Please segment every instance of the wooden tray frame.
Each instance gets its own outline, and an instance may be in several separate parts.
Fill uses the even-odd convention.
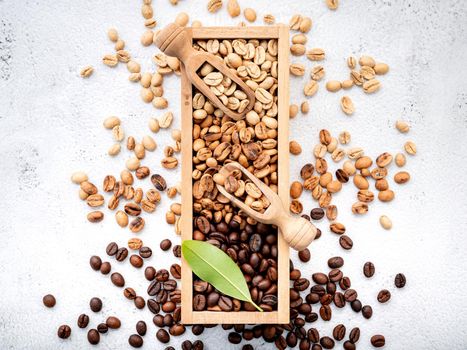
[[[278,39],[278,180],[278,193],[287,208],[289,204],[289,154],[288,145],[289,127],[289,34],[288,27],[284,25],[263,27],[212,27],[190,28],[186,29],[193,40],[204,39]],[[193,311],[193,276],[192,271],[182,256],[182,301],[181,322],[186,324],[287,324],[290,320],[289,315],[290,311],[289,290],[290,286],[289,277],[289,248],[279,233],[278,238],[278,310],[271,312],[251,312],[245,311],[235,312]],[[192,187],[192,86],[184,73],[184,68],[182,65],[181,86],[182,161],[182,207],[181,222],[182,240],[191,240],[193,232],[193,219],[192,210],[193,206]]]

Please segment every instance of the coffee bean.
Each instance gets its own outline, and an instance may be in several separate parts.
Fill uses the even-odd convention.
[[[166,330],[164,329],[159,329],[156,334],[157,339],[161,342],[164,343],[168,343],[170,340],[170,336]]]
[[[145,322],[141,320],[142,321],[138,321],[136,325],[136,330],[137,332],[140,336],[144,336],[146,334],[147,330],[147,326]]]
[[[330,349],[334,348],[335,343],[333,339],[327,336],[325,336],[321,338],[320,341],[321,346],[325,349]]]
[[[223,311],[231,311],[233,306],[232,300],[229,297],[225,296],[220,296],[218,303],[218,305],[222,310]]]
[[[308,340],[314,343],[318,343],[320,338],[319,333],[319,331],[315,328],[310,328],[307,333]]]
[[[109,316],[106,321],[106,325],[111,329],[116,329],[120,328],[121,324],[121,320],[114,316]]]
[[[181,256],[181,246],[179,245],[175,245],[172,250],[173,251],[173,255],[178,258],[182,257]]]
[[[332,282],[328,282],[326,286],[326,290],[328,294],[334,295],[336,291],[336,283]]]
[[[113,242],[112,242],[107,245],[106,252],[109,256],[113,256],[117,253],[118,249],[118,247],[117,243]]]
[[[157,174],[153,174],[151,177],[151,181],[157,190],[161,191],[165,191],[167,187],[166,181],[165,180],[161,175]]]
[[[323,295],[320,299],[320,303],[323,305],[328,305],[332,302],[333,298],[332,295],[326,293],[326,294]]]
[[[148,258],[152,256],[152,249],[150,247],[144,246],[139,249],[139,255],[143,258]]]
[[[149,266],[145,268],[145,278],[149,281],[150,281],[154,280],[156,273],[157,272],[155,268],[151,266]]]
[[[168,301],[164,303],[161,308],[165,313],[170,313],[174,311],[176,307],[176,305],[175,303],[171,301]]]
[[[165,239],[160,242],[160,249],[164,251],[166,251],[170,249],[172,244],[172,243],[169,239]]]
[[[298,291],[303,291],[307,289],[308,289],[309,285],[310,285],[310,281],[308,279],[304,278],[299,278],[298,280],[294,281],[294,289]]]
[[[371,306],[367,305],[366,305],[364,306],[363,306],[362,310],[362,314],[366,319],[370,319],[372,316],[372,311],[373,313]]]
[[[98,331],[95,329],[91,329],[88,331],[87,338],[89,343],[93,345],[97,345],[98,344],[100,340],[100,336]]]
[[[254,350],[254,347],[250,344],[245,344],[244,346],[243,344],[242,350]]]
[[[134,300],[134,304],[136,308],[141,309],[143,309],[144,308],[146,303],[144,298],[140,296],[137,296]]]
[[[353,245],[353,241],[346,235],[341,235],[339,238],[339,243],[343,249],[348,250],[352,249]]]
[[[152,299],[148,299],[147,301],[148,309],[154,314],[158,314],[160,311],[160,306],[158,302],[156,300]]]
[[[336,307],[341,308],[342,308],[345,306],[346,302],[344,294],[343,294],[340,292],[336,292],[333,297],[333,301]]]
[[[58,337],[62,339],[66,339],[70,337],[71,333],[71,328],[67,325],[61,325],[58,329],[57,333]]]
[[[135,290],[133,288],[129,287],[128,287],[124,289],[123,293],[125,297],[126,298],[130,300],[134,300],[135,299],[137,295]]]
[[[118,249],[115,256],[116,256],[117,261],[121,262],[125,260],[127,258],[128,254],[128,249],[124,247],[122,247]]]
[[[339,324],[333,328],[333,336],[335,340],[340,341],[345,337],[346,332],[346,328],[343,324]]]
[[[193,299],[193,309],[196,311],[201,311],[205,309],[206,305],[206,297],[202,294],[196,294]]]
[[[350,342],[354,344],[358,342],[360,337],[360,329],[357,327],[356,327],[352,329],[349,335],[349,338]]]
[[[297,345],[298,341],[296,336],[295,333],[291,332],[289,332],[286,337],[286,340],[287,344],[290,348],[294,348]]]
[[[391,294],[388,290],[384,289],[378,293],[377,298],[378,302],[383,303],[385,303],[390,300],[391,296]]]
[[[195,350],[204,350],[204,344],[201,340],[197,340],[193,342],[193,345],[192,349]]]
[[[394,283],[397,288],[403,288],[405,286],[406,282],[406,278],[404,274],[400,273],[399,273],[395,276],[395,280]]]
[[[328,274],[329,280],[332,282],[338,282],[343,278],[343,274],[341,270],[339,269],[332,269]]]
[[[307,262],[309,261],[311,256],[310,252],[308,248],[304,248],[306,249],[299,251],[298,255],[300,260],[303,262]]]
[[[180,324],[175,324],[171,326],[169,330],[169,333],[174,336],[179,336],[185,333],[186,329],[184,325]],[[172,318],[171,319],[171,323],[173,323],[174,322]],[[167,315],[166,316],[167,318]]]
[[[191,350],[192,348],[192,342],[190,340],[186,340],[182,342],[181,349],[184,350]]]
[[[339,285],[341,289],[345,291],[346,290],[351,287],[351,282],[349,278],[350,277],[344,277],[339,281]]]
[[[320,308],[319,312],[321,317],[324,321],[328,321],[331,319],[332,315],[332,311],[329,305],[322,305]]]
[[[307,338],[303,339],[301,339],[299,345],[299,349],[302,350],[309,350],[311,345]],[[302,327],[301,329],[303,329]]]
[[[103,262],[100,268],[100,272],[105,275],[108,275],[106,274],[110,273],[111,269],[111,264],[108,262]]]
[[[322,285],[327,283],[328,281],[328,276],[326,274],[322,273],[314,273],[312,276],[313,281],[318,284],[320,284]]]
[[[100,323],[97,327],[98,332],[102,334],[106,333],[108,332],[108,328],[110,328],[106,325],[108,324],[102,323]]]
[[[86,328],[89,322],[89,316],[85,314],[81,314],[78,318],[77,322],[77,326],[80,328]]]
[[[342,169],[337,169],[335,173],[337,180],[342,183],[347,183],[349,180],[349,176],[346,171]]]
[[[382,335],[375,335],[371,337],[371,344],[375,347],[377,348],[382,347],[385,345],[385,337]]]
[[[91,256],[90,261],[90,265],[93,270],[98,271],[99,271],[100,268],[102,263],[101,258],[97,256]]]
[[[125,280],[123,276],[119,273],[117,272],[115,272],[111,274],[111,281],[115,286],[119,287],[123,287],[125,284]]]
[[[128,341],[131,347],[138,348],[142,347],[143,343],[143,339],[140,335],[136,334],[132,334],[129,338]]]
[[[180,279],[181,277],[181,266],[178,264],[172,264],[170,268],[170,272],[175,279]]]
[[[102,307],[102,302],[100,298],[94,297],[92,298],[91,299],[89,305],[90,305],[90,309],[94,312],[98,312],[101,311]]]
[[[344,350],[356,350],[356,346],[351,342],[348,340],[344,342],[343,346]]]
[[[134,254],[132,255],[131,255],[129,260],[130,260],[131,265],[135,267],[136,268],[140,268],[142,267],[144,263],[142,257],[138,255]]]
[[[361,301],[357,299],[351,302],[351,306],[352,310],[356,312],[360,312],[362,308],[362,303],[360,302]]]
[[[324,217],[325,213],[323,209],[321,208],[315,208],[311,210],[310,215],[311,219],[316,220],[320,220]]]
[[[375,267],[373,263],[371,262],[367,262],[364,264],[363,271],[364,275],[368,278],[372,277],[374,275],[375,271]]]
[[[191,328],[193,334],[197,336],[202,334],[204,331],[204,326],[202,325],[193,325]]]
[[[353,289],[347,289],[344,294],[345,299],[347,302],[351,302],[356,300],[358,296],[358,293]]]
[[[51,294],[48,294],[43,297],[43,303],[46,307],[51,308],[55,306],[56,302],[56,301],[55,297]]]
[[[328,260],[328,266],[333,269],[336,268],[340,268],[344,265],[344,261],[342,257],[340,257],[336,256],[338,257],[333,257]]]

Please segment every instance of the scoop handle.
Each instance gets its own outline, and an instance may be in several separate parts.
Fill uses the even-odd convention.
[[[293,217],[287,214],[280,217],[276,222],[276,224],[280,229],[284,239],[290,247],[298,251],[300,251],[308,247],[311,242],[315,239],[317,232],[316,227],[309,221],[304,218],[300,217]]]

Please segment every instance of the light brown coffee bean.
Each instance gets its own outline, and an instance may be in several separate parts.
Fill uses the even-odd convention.
[[[398,120],[395,125],[398,131],[402,133],[407,133],[410,129],[410,127],[408,123],[404,121],[400,120]]]
[[[289,152],[294,155],[299,155],[302,151],[302,149],[300,145],[297,141],[293,140],[289,142]]]
[[[88,213],[87,217],[88,221],[93,222],[91,223],[96,223],[102,221],[104,217],[104,213],[103,213],[100,211],[93,211],[89,213]]]
[[[311,50],[307,51],[306,56],[309,60],[314,61],[319,61],[324,60],[325,56],[325,53],[323,49],[319,48],[312,48]]]
[[[296,199],[300,197],[302,193],[303,189],[303,185],[299,182],[297,181],[293,181],[290,187],[290,196],[292,199]]]
[[[130,238],[128,241],[128,247],[133,250],[139,250],[143,245],[143,243],[141,239],[137,238]]]
[[[365,93],[373,93],[379,90],[381,85],[379,81],[375,79],[371,79],[363,83],[363,89]]]
[[[319,87],[316,81],[314,80],[310,80],[305,84],[304,88],[303,92],[304,91],[305,96],[311,96],[315,95],[318,90]]]
[[[314,66],[311,71],[311,78],[314,80],[318,81],[322,79],[324,77],[325,73],[323,66],[319,65],[315,66]]]
[[[326,89],[331,92],[335,92],[339,91],[342,87],[341,82],[336,80],[331,80],[326,82]]]
[[[104,203],[104,198],[102,195],[98,194],[91,194],[93,195],[89,195],[86,200],[88,205],[91,207],[98,207],[103,205]]]
[[[389,189],[383,191],[380,191],[378,194],[378,199],[383,202],[388,202],[393,200],[395,195],[393,191]]]
[[[394,181],[399,184],[403,184],[408,182],[410,179],[410,175],[409,173],[405,171],[403,171],[396,173],[394,176]]]
[[[415,143],[411,141],[409,141],[404,144],[404,148],[407,153],[407,154],[411,155],[415,155],[417,153],[417,149]]]
[[[71,177],[71,181],[76,184],[80,184],[85,181],[88,181],[88,176],[84,172],[78,171],[76,172],[74,172]]]
[[[227,6],[227,10],[229,14],[232,18],[239,16],[241,11],[240,7],[237,0],[228,0]]]
[[[137,217],[131,221],[129,226],[130,230],[134,233],[140,232],[144,227],[145,226],[145,222],[143,218],[139,217]]]
[[[124,212],[120,210],[118,211],[117,211],[115,215],[116,219],[118,225],[122,227],[126,227],[128,224],[128,215]]]
[[[348,115],[352,115],[355,111],[355,108],[353,102],[350,98],[349,96],[343,96],[340,101],[341,108],[344,113]]]
[[[406,163],[406,159],[405,155],[401,153],[397,153],[395,157],[395,164],[399,167],[401,167],[405,165]]]
[[[360,214],[358,215],[364,214],[368,212],[368,204],[364,202],[357,202],[352,205],[352,212],[355,214]]]

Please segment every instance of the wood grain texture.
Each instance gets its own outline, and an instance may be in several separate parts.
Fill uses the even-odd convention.
[[[289,118],[289,36],[288,27],[282,25],[263,27],[206,27],[186,29],[193,40],[202,39],[278,39],[278,180],[279,195],[284,204],[288,207],[289,203],[289,153],[288,148]],[[290,306],[289,295],[289,247],[280,234],[278,236],[278,310],[273,312],[231,312],[193,311],[193,278],[191,269],[182,257],[182,324],[211,324],[215,323],[234,324],[285,324],[289,322],[289,310]],[[192,171],[192,86],[187,78],[182,65],[182,96],[181,100],[182,126],[182,212],[181,220],[182,240],[192,239],[193,228]]]

